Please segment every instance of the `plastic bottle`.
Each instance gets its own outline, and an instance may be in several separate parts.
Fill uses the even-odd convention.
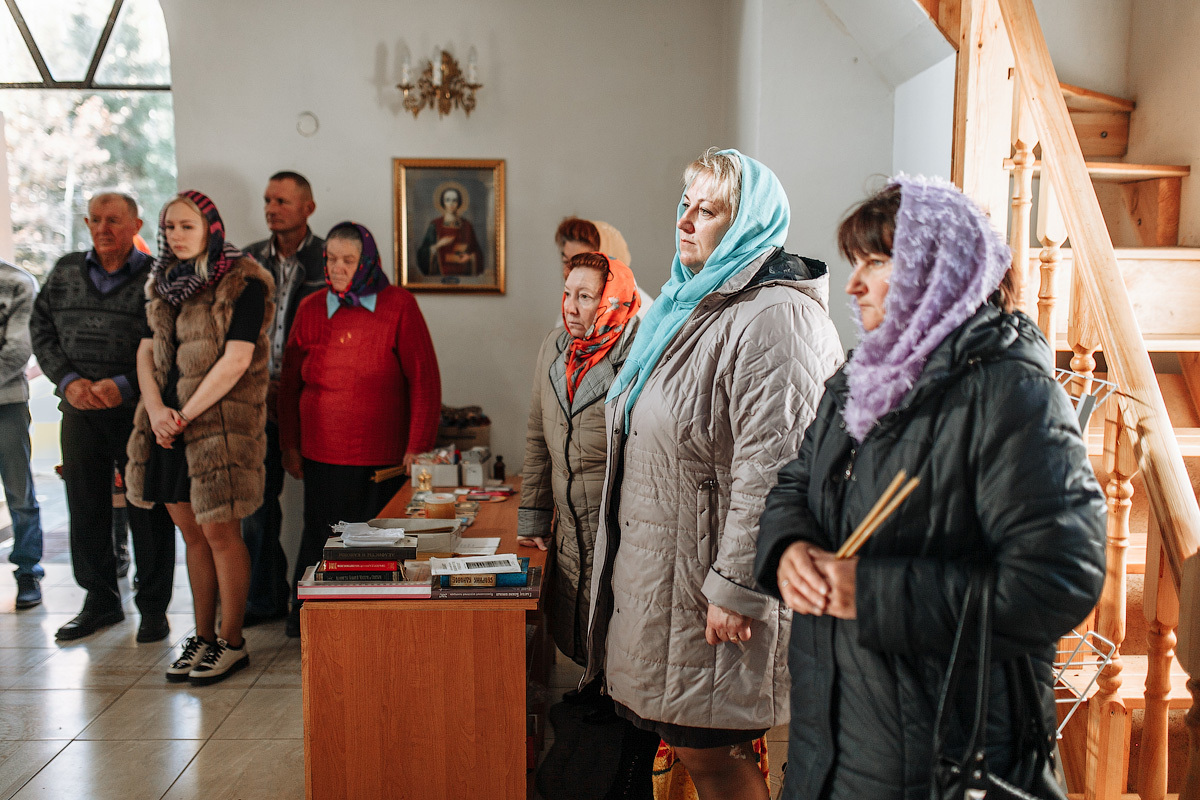
[[[502,456],[497,455],[493,468],[493,478],[498,481],[503,482],[506,477],[506,465],[504,464]]]

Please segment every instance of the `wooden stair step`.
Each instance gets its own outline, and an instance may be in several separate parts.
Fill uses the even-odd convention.
[[[1127,709],[1133,710],[1145,708],[1145,683],[1148,670],[1148,657],[1144,655],[1131,655],[1121,654],[1123,668],[1120,674],[1122,681],[1119,694]],[[1167,704],[1170,709],[1190,709],[1192,704],[1191,696],[1186,687],[1188,675],[1179,665],[1177,661],[1172,661],[1172,668],[1170,677],[1171,687],[1167,697]],[[1095,670],[1068,670],[1064,676],[1069,683],[1077,686],[1085,684]],[[1094,684],[1088,695],[1089,699],[1098,692],[1098,687]]]
[[[1112,111],[1131,112],[1135,109],[1136,105],[1133,101],[1061,82],[1060,88],[1069,111]]]
[[[1151,165],[1116,162],[1094,162],[1090,161],[1085,163],[1089,174],[1093,181],[1122,184],[1166,178],[1183,178],[1190,175],[1190,165]],[[1035,178],[1040,175],[1041,163],[1039,159],[1032,167]],[[1012,158],[1004,160],[1004,166],[1011,170],[1013,166]]]

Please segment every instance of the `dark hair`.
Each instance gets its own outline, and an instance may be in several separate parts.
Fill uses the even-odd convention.
[[[587,252],[574,255],[567,262],[566,267],[568,272],[578,268],[590,268],[600,272],[604,281],[608,281],[609,271],[609,266],[608,259],[602,254],[595,252]]]
[[[269,178],[269,182],[273,181],[290,180],[303,192],[311,199],[313,195],[311,184],[307,178],[297,172],[291,171],[281,171],[276,173]]]
[[[852,209],[843,219],[838,228],[837,237],[839,251],[851,264],[858,258],[873,254],[892,255],[896,216],[900,208],[901,194],[899,185],[893,184],[873,195]]]
[[[850,210],[838,226],[837,239],[839,252],[852,264],[855,259],[874,254],[892,257],[897,214],[901,203],[901,187],[897,184],[892,184],[879,191]],[[1010,267],[989,300],[1010,314],[1017,306],[1017,293],[1013,272]]]
[[[339,225],[332,229],[326,237],[327,241],[336,239],[349,241],[357,243],[361,249],[364,245],[363,238],[359,230],[354,225]]]
[[[582,243],[593,250],[598,251],[601,245],[599,232],[597,228],[591,221],[575,217],[566,217],[559,225],[555,233],[555,242],[561,247],[566,241],[574,241]]]

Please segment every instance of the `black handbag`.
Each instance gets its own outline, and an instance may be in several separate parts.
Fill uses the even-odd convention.
[[[991,672],[992,612],[995,576],[991,571],[980,570],[972,576],[958,623],[946,675],[940,692],[934,726],[933,763],[930,787],[930,800],[1068,800],[1053,774],[1052,734],[1046,730],[1040,713],[1035,707],[1030,716],[1034,730],[1033,762],[1028,769],[1015,769],[1016,773],[1030,774],[1031,791],[1016,786],[989,771],[986,756],[986,731],[988,714],[989,680]],[[962,755],[957,759],[947,753],[948,705],[952,703],[959,681],[973,666],[977,673],[973,720]],[[1038,703],[1032,666],[1028,656],[1023,656],[1017,671],[1021,691],[1017,694],[1031,704]],[[964,640],[973,630],[978,636],[974,665],[965,652]]]

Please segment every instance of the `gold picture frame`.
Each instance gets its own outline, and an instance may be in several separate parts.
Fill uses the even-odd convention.
[[[495,293],[505,294],[505,161],[501,159],[411,159],[395,158],[394,163],[394,249],[397,283],[411,291]]]

